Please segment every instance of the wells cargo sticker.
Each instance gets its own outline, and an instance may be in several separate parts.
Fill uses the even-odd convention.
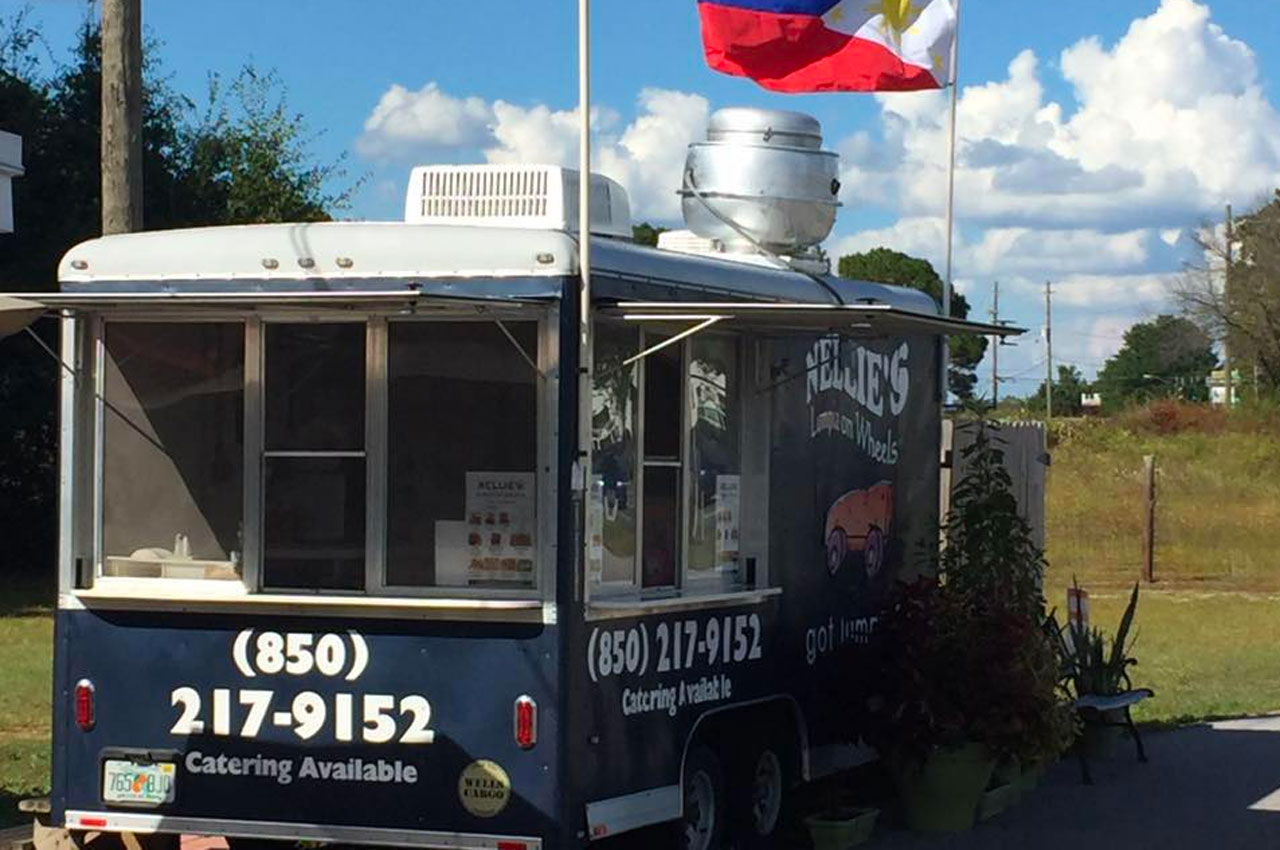
[[[461,773],[458,783],[458,796],[465,809],[473,815],[480,817],[491,817],[500,813],[506,806],[510,798],[511,784],[509,777],[505,770],[497,763],[486,759],[472,761]]]
[[[170,732],[176,736],[205,736],[252,740],[277,732],[304,742],[319,738],[343,743],[427,745],[434,742],[431,704],[424,695],[413,693],[361,693],[358,684],[371,659],[366,640],[357,632],[315,634],[300,632],[284,633],[246,629],[236,635],[230,653],[238,671],[255,686],[199,688],[184,684],[171,690],[171,704],[176,713]],[[329,760],[307,756],[301,759],[230,756],[193,750],[184,756],[185,769],[191,774],[267,777],[286,785],[296,778],[344,782],[417,783],[417,768],[400,760],[357,758]],[[272,684],[313,673],[348,684],[345,690],[324,694],[309,689],[284,696]]]

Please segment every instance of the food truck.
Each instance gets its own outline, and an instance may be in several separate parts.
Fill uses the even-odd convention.
[[[159,845],[187,833],[226,837],[233,848],[270,840],[495,850],[577,848],[649,825],[672,823],[671,844],[697,850],[768,843],[787,798],[800,784],[870,759],[858,707],[873,690],[863,657],[884,591],[937,537],[942,340],[948,332],[1010,333],[948,318],[920,291],[831,277],[816,246],[834,222],[839,186],[835,155],[821,150],[817,121],[792,113],[725,109],[690,151],[681,197],[693,233],[676,233],[657,248],[634,245],[626,192],[613,180],[591,176],[591,236],[575,232],[577,173],[552,166],[436,166],[413,170],[403,223],[340,222],[223,227],[109,236],[74,247],[60,264],[60,293],[34,297],[61,317],[61,527],[55,663],[53,788],[48,819],[76,839]],[[578,239],[591,238],[590,383],[581,384]],[[580,452],[579,421],[590,425],[589,460]]]

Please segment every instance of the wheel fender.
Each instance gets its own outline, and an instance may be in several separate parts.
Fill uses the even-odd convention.
[[[706,740],[710,744],[719,744],[719,736],[731,724],[734,714],[743,716],[758,712],[776,711],[778,715],[785,716],[790,722],[786,725],[791,729],[790,742],[793,746],[794,775],[807,782],[810,775],[809,746],[807,728],[798,704],[794,697],[788,694],[780,694],[723,706],[709,710],[700,715],[689,732],[681,755],[679,770],[675,784],[683,784],[687,758],[691,750],[700,742]],[[678,816],[683,817],[684,800],[681,794]]]

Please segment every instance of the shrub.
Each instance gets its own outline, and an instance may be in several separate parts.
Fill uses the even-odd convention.
[[[1173,399],[1161,399],[1127,410],[1120,418],[1121,426],[1132,432],[1142,434],[1169,435],[1190,432],[1210,434],[1220,433],[1227,429],[1229,416],[1225,410],[1202,404],[1195,404]]]

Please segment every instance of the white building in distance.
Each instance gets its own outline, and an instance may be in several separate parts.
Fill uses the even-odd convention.
[[[20,136],[0,131],[0,233],[11,233],[14,228],[12,205],[12,190],[11,179],[23,175],[22,160],[22,141]]]

